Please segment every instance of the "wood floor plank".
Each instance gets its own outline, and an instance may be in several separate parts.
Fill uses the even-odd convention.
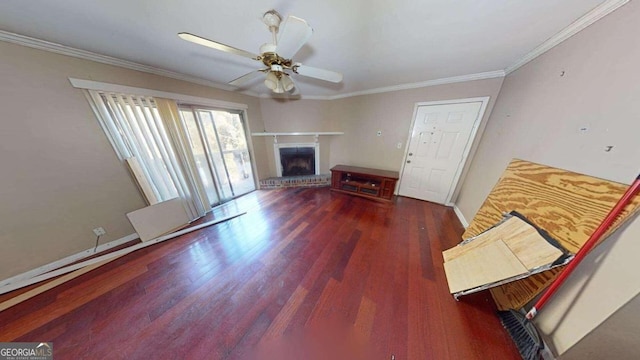
[[[463,230],[451,208],[402,197],[389,204],[381,204],[364,199],[330,192],[327,188],[256,191],[216,209],[204,221],[245,210],[247,215],[133,253],[0,313],[0,341],[53,341],[55,358],[84,358],[89,354],[95,358],[124,359],[171,358],[192,359],[274,359],[319,359],[321,355],[354,359],[441,359],[517,359],[517,350],[500,324],[488,293],[478,293],[456,302],[448,292],[441,251],[458,243]]]
[[[361,299],[360,304],[354,325],[358,332],[358,333],[367,344],[370,344],[370,338],[372,330],[373,324],[374,319],[376,314],[376,305],[374,301],[364,296]]]
[[[261,341],[267,343],[279,338],[283,335],[286,328],[308,292],[304,287],[298,286],[295,291],[290,297],[285,305],[273,320],[270,325]]]

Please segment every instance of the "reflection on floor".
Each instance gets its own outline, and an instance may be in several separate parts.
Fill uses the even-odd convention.
[[[294,188],[254,192],[217,208],[203,221],[240,211],[247,211],[246,215],[137,251],[0,313],[0,341],[53,341],[55,358],[66,359],[92,358],[105,359],[315,359],[329,356],[333,359],[435,359],[516,359],[520,355],[498,320],[489,294],[477,293],[456,302],[449,293],[442,265],[441,251],[458,243],[463,230],[451,208],[407,198],[398,198],[393,204],[383,204],[365,199],[332,192],[327,188]]]

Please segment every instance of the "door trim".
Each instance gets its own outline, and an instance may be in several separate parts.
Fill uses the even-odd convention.
[[[472,149],[482,123],[490,99],[489,95],[484,97],[467,98],[435,101],[421,102],[415,103],[414,108],[413,115],[405,144],[405,149],[402,163],[400,171],[400,178],[396,187],[395,194],[399,195],[400,186],[403,179],[405,165],[408,157],[409,145],[413,134],[418,108],[422,106],[445,105],[478,102],[482,103],[478,113],[478,116],[474,122],[468,141],[463,152],[462,159],[456,170],[453,181],[445,202],[447,205],[451,204],[451,200],[459,185],[461,179],[462,171],[465,167],[469,158]]]

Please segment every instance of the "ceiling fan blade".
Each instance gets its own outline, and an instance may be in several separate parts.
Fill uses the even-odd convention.
[[[296,64],[294,67],[294,71],[298,74],[303,76],[310,77],[318,79],[335,83],[341,82],[343,78],[342,74],[337,72],[321,69],[300,64]]]
[[[177,35],[183,39],[194,43],[212,48],[218,50],[253,59],[257,61],[258,55],[252,53],[247,51],[243,50],[227,45],[211,40],[186,32],[182,32]]]
[[[256,70],[239,77],[229,82],[228,84],[235,86],[240,86],[258,77],[263,75],[263,70]]]
[[[278,55],[286,59],[291,59],[309,39],[313,33],[313,29],[309,26],[305,20],[294,16],[288,16],[284,23],[281,24],[278,36],[276,50]]]

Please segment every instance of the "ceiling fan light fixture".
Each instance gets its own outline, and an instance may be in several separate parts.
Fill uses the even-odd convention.
[[[268,72],[266,78],[264,82],[265,86],[275,92],[280,82],[275,72]]]
[[[283,73],[283,74],[281,77],[280,81],[284,90],[288,92],[294,88],[294,83],[288,74]]]
[[[277,84],[276,88],[271,90],[275,93],[280,94],[285,92],[285,90],[283,86],[282,81],[278,81]]]

